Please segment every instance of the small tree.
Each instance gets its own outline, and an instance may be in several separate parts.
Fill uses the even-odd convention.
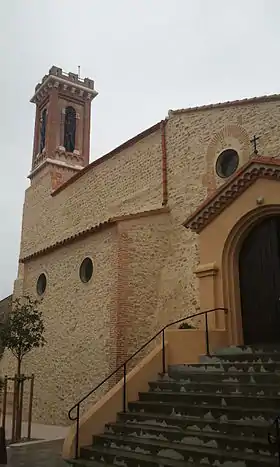
[[[42,317],[42,313],[38,309],[39,300],[33,300],[29,295],[13,301],[13,307],[4,325],[0,329],[0,340],[4,348],[6,348],[10,350],[17,360],[17,375],[21,375],[21,365],[24,356],[35,348],[43,347],[46,342],[43,335],[45,329]]]

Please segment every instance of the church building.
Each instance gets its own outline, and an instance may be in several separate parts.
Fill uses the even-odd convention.
[[[23,363],[24,374],[35,373],[34,420],[50,424],[68,424],[67,412],[73,403],[101,381],[166,324],[189,315],[216,308],[227,308],[229,313],[218,312],[209,317],[210,330],[223,330],[226,336],[224,345],[267,343],[279,341],[280,306],[280,94],[168,111],[168,116],[98,159],[90,163],[90,139],[91,117],[97,92],[93,81],[53,66],[37,85],[31,101],[36,109],[33,152],[29,175],[30,184],[25,194],[18,273],[14,286],[13,298],[26,294],[42,300],[40,306],[44,316],[46,346],[30,353]],[[2,361],[4,374],[14,373],[14,362],[7,352]],[[197,330],[204,327],[204,320],[193,318],[192,324]]]

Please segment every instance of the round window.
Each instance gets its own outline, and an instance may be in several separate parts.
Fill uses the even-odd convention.
[[[46,276],[43,272],[39,277],[37,281],[37,285],[36,287],[38,296],[39,295],[43,295],[46,289],[47,281]]]
[[[80,278],[82,282],[87,283],[91,279],[93,272],[93,263],[91,259],[87,257],[88,258],[85,258],[81,264],[80,269]]]
[[[236,170],[238,166],[239,162],[239,157],[237,152],[233,149],[227,149],[222,152],[219,156],[216,163],[216,171],[219,176],[223,178],[226,178],[231,176]]]

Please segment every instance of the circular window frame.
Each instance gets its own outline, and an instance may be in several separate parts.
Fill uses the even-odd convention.
[[[224,179],[230,178],[237,170],[239,166],[240,162],[240,158],[237,150],[233,148],[226,148],[219,154],[216,160],[215,167],[216,174],[221,178]],[[220,165],[221,166],[223,158],[229,154],[227,153],[233,153],[236,158],[236,162],[234,168],[229,175],[222,172],[219,166]]]
[[[94,266],[93,261],[90,257],[85,257],[81,263],[80,265],[79,272],[79,276],[82,283],[85,284],[89,283],[91,280],[92,279]],[[89,272],[87,269],[89,266],[91,270]]]
[[[38,296],[43,296],[46,290],[47,286],[47,277],[45,273],[43,271],[39,276],[37,280],[36,287],[36,291]]]

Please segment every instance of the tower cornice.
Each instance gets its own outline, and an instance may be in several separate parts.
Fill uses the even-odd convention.
[[[88,78],[80,79],[78,75],[73,73],[66,73],[61,70],[63,69],[54,66],[49,70],[49,74],[44,76],[41,82],[36,85],[34,94],[30,101],[31,103],[39,104],[50,92],[54,88],[58,90],[62,94],[70,95],[84,101],[88,100],[92,101],[99,93],[94,89],[94,81]]]

